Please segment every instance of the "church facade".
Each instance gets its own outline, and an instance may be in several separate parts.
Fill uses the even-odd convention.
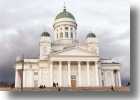
[[[41,35],[39,43],[40,49],[40,56],[36,59],[27,59],[25,58],[21,59],[17,58],[16,60],[15,73],[15,88],[21,88],[21,86],[24,88],[37,88],[41,85],[45,85],[47,87],[52,87],[54,83],[58,83],[59,88],[60,87],[104,87],[115,86],[120,87],[121,85],[120,67],[120,63],[116,62],[115,62],[111,59],[102,59],[99,55],[99,51],[98,42],[95,34],[91,32],[86,37],[84,43],[79,43],[77,37],[77,24],[75,18],[71,13],[67,11],[65,7],[64,7],[63,11],[58,14],[55,18],[55,20],[53,26],[53,33],[54,39],[51,39],[51,35],[47,32],[43,32]]]

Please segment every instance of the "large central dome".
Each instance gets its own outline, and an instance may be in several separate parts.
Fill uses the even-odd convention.
[[[55,19],[56,21],[56,19],[65,18],[70,18],[74,20],[75,20],[74,16],[69,12],[65,10],[67,9],[64,7],[63,12],[61,12],[58,14],[57,15]]]

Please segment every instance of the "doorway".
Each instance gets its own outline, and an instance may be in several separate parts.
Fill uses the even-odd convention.
[[[71,87],[74,88],[76,87],[76,75],[71,75]]]

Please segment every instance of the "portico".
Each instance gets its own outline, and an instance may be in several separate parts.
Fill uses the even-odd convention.
[[[92,86],[99,86],[98,71],[98,65],[95,64],[98,64],[97,61],[71,61],[67,60],[61,61],[63,60],[59,61],[56,61],[54,60],[50,62],[50,67],[51,71],[52,75],[50,75],[50,79],[52,79],[51,83],[52,82],[58,82],[59,86],[66,87],[71,87],[72,85],[72,80],[76,81],[73,84],[77,87],[83,86],[87,87]],[[57,71],[57,73],[53,74],[54,72],[52,71]],[[55,78],[57,77],[58,79],[56,80]],[[95,73],[96,72],[98,73]]]

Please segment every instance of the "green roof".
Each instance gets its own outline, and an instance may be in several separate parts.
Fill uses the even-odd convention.
[[[58,14],[57,15],[55,19],[66,18],[70,18],[75,20],[74,16],[69,12],[65,10],[67,9],[64,7],[63,12],[61,12]]]
[[[44,32],[40,35],[43,36],[48,36],[49,38],[50,34],[48,32]]]
[[[96,35],[94,33],[90,33],[87,35],[87,39],[89,37],[94,37],[95,39]]]

